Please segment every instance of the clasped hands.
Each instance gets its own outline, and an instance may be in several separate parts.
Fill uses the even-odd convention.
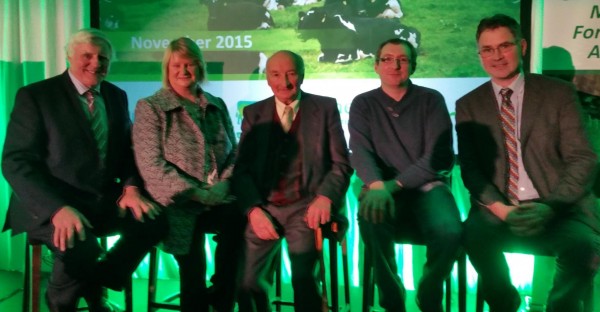
[[[65,205],[57,210],[57,212],[52,216],[51,221],[54,227],[53,240],[53,244],[60,250],[64,252],[68,248],[73,248],[76,235],[81,242],[86,238],[85,227],[94,228],[89,220],[73,206]],[[136,187],[132,186],[124,187],[124,192],[117,202],[119,209],[119,217],[124,217],[129,209],[132,213],[135,219],[140,222],[144,222],[144,215],[151,219],[155,219],[161,212],[160,206],[143,196]]]
[[[520,206],[508,206],[509,211],[504,221],[508,224],[510,230],[516,235],[521,236],[531,236],[539,234],[545,229],[545,225],[554,217],[554,212],[551,207],[543,203],[535,202],[518,205]]]
[[[249,223],[253,232],[262,240],[275,240],[281,238],[275,226],[275,222],[269,214],[260,207],[253,207],[248,214]],[[309,228],[316,229],[321,225],[331,221],[331,200],[325,196],[317,195],[313,201],[308,206],[305,215],[304,220]]]
[[[229,191],[229,182],[226,180],[224,180],[219,182],[205,188],[195,188],[190,198],[195,201],[199,202],[207,206],[214,206],[232,203],[235,199],[235,196],[231,195]]]

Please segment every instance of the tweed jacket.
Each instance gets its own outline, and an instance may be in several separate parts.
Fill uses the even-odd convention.
[[[188,252],[196,219],[205,209],[202,204],[186,200],[182,195],[194,188],[201,188],[207,185],[207,177],[212,155],[214,155],[218,174],[214,183],[228,178],[232,173],[237,145],[230,117],[226,106],[222,99],[203,91],[207,103],[206,114],[212,118],[218,118],[216,138],[217,144],[212,145],[208,143],[207,135],[200,127],[204,121],[194,119],[185,106],[193,104],[167,89],[161,89],[151,96],[138,101],[136,108],[133,129],[133,141],[135,158],[146,188],[153,199],[164,207],[169,221],[169,233],[164,242],[164,251],[176,254],[184,254]],[[208,150],[214,147],[212,154]]]
[[[521,122],[521,140],[522,159],[529,176],[540,196],[540,200],[558,211],[557,217],[572,213],[580,216],[581,220],[597,230],[599,213],[595,198],[591,193],[591,187],[597,168],[597,157],[593,151],[583,128],[575,91],[571,85],[555,79],[533,74],[525,74],[525,86]],[[456,126],[458,139],[459,155],[463,180],[471,195],[474,205],[489,204],[495,201],[508,202],[505,195],[505,186],[507,182],[507,163],[498,105],[493,90],[492,84],[488,81],[457,101]]]

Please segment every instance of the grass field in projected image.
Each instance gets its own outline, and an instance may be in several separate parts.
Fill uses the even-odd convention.
[[[205,54],[217,54],[223,51],[243,51],[262,52],[268,55],[277,50],[286,49],[297,52],[305,58],[307,78],[369,78],[376,77],[373,71],[373,59],[369,58],[345,64],[326,63],[318,62],[317,58],[321,52],[319,43],[315,38],[304,41],[299,38],[297,29],[299,12],[323,5],[323,1],[313,5],[288,7],[283,10],[270,10],[276,27],[266,30],[222,31],[207,31],[208,9],[200,0],[161,0],[144,2],[129,0],[121,0],[108,3],[101,2],[101,19],[113,13],[119,21],[118,28],[100,27],[108,33],[117,50],[118,61],[114,63],[111,74],[115,79],[127,81],[136,80],[155,80],[160,78],[160,63],[164,48],[158,44],[152,45],[148,42],[142,47],[132,48],[132,38],[149,38],[155,42],[160,42],[182,36],[188,36],[193,39],[204,38],[213,38],[208,46],[201,47]],[[504,13],[518,18],[520,9],[519,1],[507,0],[400,0],[401,6],[404,16],[399,20],[403,24],[415,28],[421,32],[421,44],[419,51],[418,67],[414,77],[424,78],[443,77],[480,77],[485,75],[480,66],[476,51],[474,34],[479,20],[483,17],[498,13]],[[253,45],[249,48],[239,45],[228,49],[220,50],[215,48],[216,36],[238,39],[248,35]],[[257,79],[258,75],[249,73],[243,74],[227,74],[209,78],[213,80],[250,79]]]

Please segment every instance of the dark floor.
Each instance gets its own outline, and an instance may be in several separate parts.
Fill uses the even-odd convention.
[[[21,272],[0,271],[0,311],[5,312],[19,312],[22,308],[22,298],[23,276]],[[134,279],[133,284],[134,312],[143,312],[147,311],[146,293],[147,291],[147,279]],[[177,291],[178,285],[177,281],[173,280],[160,280],[157,290],[158,298],[163,298],[168,296]],[[361,310],[362,296],[360,287],[351,289],[351,311],[357,312]],[[407,306],[409,312],[418,311],[414,301],[414,292],[410,291],[408,293]],[[475,297],[474,293],[469,292],[467,299],[467,312],[474,312]],[[110,291],[109,296],[111,300],[123,306],[123,297],[122,293]],[[457,302],[457,296],[455,292],[452,299],[453,305],[452,311],[458,311]],[[523,303],[520,311],[536,311],[533,309],[528,309],[525,302],[530,300],[523,297]],[[600,298],[598,278],[596,281],[596,297],[594,298]],[[288,312],[293,311],[293,308],[284,307],[281,311]],[[48,312],[47,307],[43,304],[40,312]],[[290,294],[286,293],[283,299],[290,299]],[[284,285],[284,290],[290,291],[289,285]],[[600,312],[600,308],[597,303],[595,311]],[[596,299],[596,303],[600,301],[600,299]]]

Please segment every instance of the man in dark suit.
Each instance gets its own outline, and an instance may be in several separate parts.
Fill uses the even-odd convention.
[[[347,148],[335,99],[302,92],[300,88],[304,77],[304,65],[301,56],[289,51],[279,51],[269,58],[266,68],[267,81],[273,92],[274,96],[244,108],[240,145],[232,185],[240,207],[246,212],[249,222],[245,236],[247,246],[245,270],[240,298],[240,311],[271,311],[268,294],[275,255],[281,246],[281,238],[286,237],[291,263],[295,310],[309,312],[320,311],[321,302],[314,274],[317,259],[314,232],[320,225],[330,221],[331,214],[341,207],[352,170],[349,165]]]
[[[4,176],[13,190],[5,230],[12,229],[12,235],[27,231],[28,240],[45,244],[53,252],[54,262],[46,296],[51,311],[75,311],[79,298],[85,298],[91,311],[111,311],[116,309],[104,299],[102,286],[120,290],[149,249],[161,239],[166,228],[166,222],[155,205],[141,194],[140,184],[131,148],[130,127],[127,98],[125,92],[114,85],[104,81],[109,68],[113,48],[105,35],[95,29],[84,29],[74,34],[69,40],[66,53],[71,67],[62,74],[21,88],[17,93],[4,147],[2,168]],[[118,233],[120,238],[111,250],[104,254],[98,243],[97,237]]]
[[[557,256],[556,276],[548,300],[548,311],[580,311],[583,298],[588,294],[600,261],[598,210],[596,199],[590,191],[598,159],[591,148],[582,126],[576,92],[571,85],[548,77],[523,73],[521,61],[528,45],[521,35],[519,23],[504,14],[481,19],[476,35],[481,63],[491,79],[457,101],[457,128],[460,161],[464,183],[470,192],[472,208],[465,224],[465,245],[471,261],[478,273],[484,296],[492,311],[517,311],[521,300],[510,280],[508,267],[502,251],[507,249],[550,253]]]

